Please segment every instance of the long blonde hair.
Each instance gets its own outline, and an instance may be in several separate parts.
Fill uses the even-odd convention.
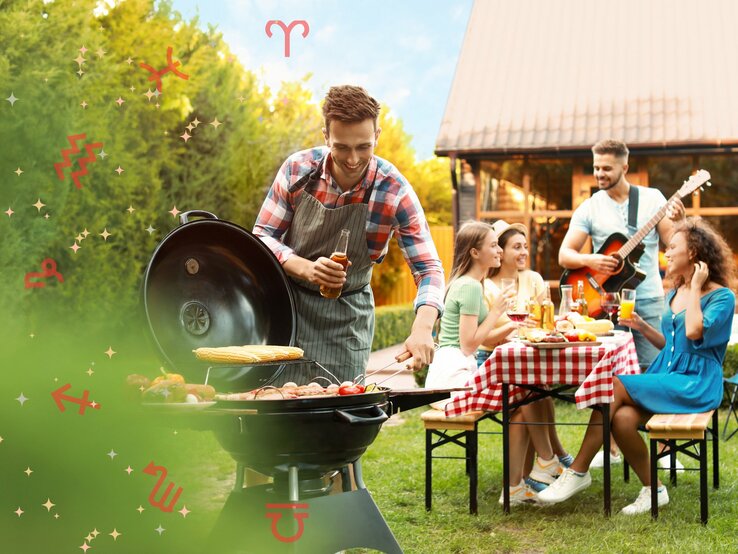
[[[471,269],[473,262],[471,254],[471,249],[481,249],[483,242],[486,237],[493,229],[489,224],[483,222],[471,221],[463,224],[457,233],[455,241],[454,252],[454,257],[450,276],[447,288],[459,277],[464,275]]]

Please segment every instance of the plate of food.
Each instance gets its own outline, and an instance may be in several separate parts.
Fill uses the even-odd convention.
[[[598,346],[603,343],[599,341],[578,341],[574,342],[565,340],[561,342],[538,342],[522,341],[528,346],[539,349],[560,349],[585,346]]]
[[[572,329],[564,332],[548,332],[542,329],[534,329],[529,331],[527,335],[528,339],[522,342],[527,346],[540,349],[560,349],[579,346],[597,346],[603,343],[596,340],[596,335],[588,331]]]

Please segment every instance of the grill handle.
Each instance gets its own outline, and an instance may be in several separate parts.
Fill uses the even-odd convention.
[[[183,225],[189,222],[189,217],[200,217],[208,219],[213,219],[217,220],[219,218],[214,214],[204,210],[191,210],[179,214],[180,221],[180,225]]]
[[[357,425],[361,426],[366,425],[373,425],[380,424],[386,421],[389,417],[379,406],[375,405],[370,407],[370,417],[364,417],[350,413],[348,409],[341,410],[337,408],[334,412],[335,417],[342,421],[351,425]]]

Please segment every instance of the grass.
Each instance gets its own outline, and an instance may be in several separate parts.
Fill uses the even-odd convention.
[[[462,460],[434,460],[433,510],[429,513],[424,510],[424,432],[419,409],[395,417],[388,422],[362,459],[366,484],[404,551],[411,554],[540,552],[565,553],[616,552],[620,553],[717,552],[738,552],[738,515],[737,492],[738,467],[733,462],[738,455],[738,438],[720,445],[721,489],[709,491],[710,520],[706,527],[699,524],[699,481],[697,472],[680,473],[678,487],[669,486],[670,504],[661,509],[658,522],[652,522],[649,515],[627,517],[617,513],[636,497],[641,485],[632,472],[630,484],[622,481],[622,465],[613,466],[612,489],[613,516],[607,520],[602,513],[602,470],[593,470],[593,484],[588,490],[561,504],[547,508],[513,507],[510,516],[504,516],[498,503],[501,487],[501,435],[479,435],[479,515],[468,514],[468,485]],[[192,473],[209,476],[207,486],[198,487],[193,503],[199,506],[204,520],[213,522],[234,481],[234,464],[209,433],[196,433],[197,440],[189,440],[193,457],[206,460],[209,467],[195,466]],[[575,453],[583,435],[584,427],[559,426],[562,442]],[[557,420],[586,422],[590,411],[578,411],[571,405],[557,404]],[[480,425],[480,431],[497,431],[500,427],[490,420]],[[437,455],[457,455],[458,449],[445,451],[446,446],[435,451]],[[681,459],[689,467],[693,467],[693,460]],[[367,551],[353,548],[352,554]]]
[[[424,510],[424,431],[419,416],[421,409],[402,415],[402,422],[383,430],[362,460],[367,485],[404,550],[411,553],[583,552],[738,552],[736,489],[738,470],[733,461],[738,453],[738,439],[720,445],[721,489],[709,492],[710,521],[705,528],[699,522],[699,483],[697,471],[679,475],[678,487],[669,486],[670,504],[661,509],[658,522],[653,523],[649,516],[627,517],[616,513],[638,495],[641,485],[632,472],[630,484],[622,481],[622,465],[614,466],[612,481],[613,516],[607,520],[602,513],[602,470],[593,470],[593,485],[586,491],[564,503],[547,508],[513,507],[510,516],[503,515],[499,503],[502,475],[500,435],[479,435],[479,515],[473,516],[468,513],[468,485],[462,460],[434,460],[433,509],[429,514]],[[558,430],[563,443],[575,454],[585,427],[559,426]],[[558,421],[585,421],[590,411],[578,411],[573,406],[557,404]],[[458,455],[458,447],[445,446],[435,451],[437,455]],[[481,431],[496,431],[500,427],[490,420],[480,425]],[[689,467],[693,467],[693,460],[681,460]]]

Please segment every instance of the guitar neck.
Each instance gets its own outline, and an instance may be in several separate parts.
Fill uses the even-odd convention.
[[[653,215],[645,225],[641,228],[618,250],[618,254],[623,258],[626,258],[643,240],[646,236],[659,222],[665,215],[671,202],[680,196],[678,192],[669,198],[667,202]]]

